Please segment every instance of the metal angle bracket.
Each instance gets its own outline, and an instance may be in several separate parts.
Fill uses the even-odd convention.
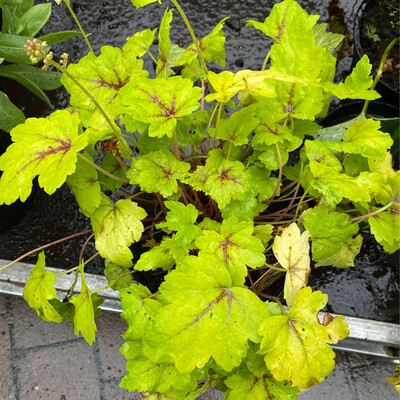
[[[350,333],[349,337],[332,346],[334,349],[387,358],[399,363],[400,334],[400,326],[396,324],[347,316],[344,317],[350,329]],[[0,293],[14,295],[22,296],[24,287],[29,278],[30,273],[33,265],[25,263],[16,263],[11,267],[6,269],[0,273]],[[102,290],[102,295],[105,299],[100,308],[105,311],[121,313],[122,309],[119,297],[119,293],[110,289]],[[60,299],[64,298],[70,289],[74,277],[70,274],[59,275],[54,285]],[[88,286],[93,290],[107,286],[108,282],[104,276],[85,273],[85,279]],[[45,269],[54,273],[59,273],[60,269],[47,267]],[[78,282],[73,292],[80,293],[80,282]],[[0,268],[8,264],[8,260],[0,260]],[[321,320],[324,313],[320,313]]]

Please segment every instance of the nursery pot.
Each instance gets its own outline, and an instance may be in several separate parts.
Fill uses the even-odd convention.
[[[332,267],[323,267],[315,268],[311,274],[309,284],[329,295],[330,303],[328,307],[348,315],[355,315],[382,321],[399,322],[399,298],[398,294],[399,286],[399,250],[393,254],[386,254],[370,234],[363,234],[363,243],[360,253],[355,260],[355,267],[340,269]],[[375,101],[368,104],[367,115],[374,118],[381,119],[382,130],[388,132],[392,126],[397,127],[392,133],[392,137],[395,141],[394,149],[397,145],[397,150],[393,161],[398,163],[398,127],[399,108],[379,101]],[[351,101],[340,106],[326,116],[320,123],[324,128],[345,122],[358,116],[364,105],[364,101]],[[357,295],[364,300],[361,302],[354,301]],[[385,123],[390,125],[385,128]]]
[[[34,197],[36,190],[36,182],[33,186],[32,193],[26,201],[22,202],[19,200],[15,202],[10,205],[0,205],[0,231],[4,230],[8,228],[13,225],[24,217],[29,209],[32,207]],[[0,129],[0,156],[5,152],[8,146],[12,143],[10,135],[6,132]],[[1,177],[1,171],[0,174]]]
[[[396,7],[391,7],[385,1],[365,0],[361,4],[356,15],[354,29],[354,50],[355,56],[354,61],[361,58],[365,53],[368,56],[373,67],[371,72],[375,78],[383,52],[392,40],[399,36],[399,27],[398,23],[400,15],[399,6],[399,1],[394,1]],[[400,93],[399,82],[400,69],[399,58],[399,41],[388,54],[383,73],[377,85],[376,90],[382,95],[382,100],[394,105],[399,105],[399,97]]]
[[[308,284],[315,290],[320,290],[324,293],[328,294],[329,300],[327,307],[328,312],[354,317],[359,317],[379,321],[389,322],[395,324],[399,323],[399,252],[392,254],[386,254],[371,234],[363,234],[363,243],[360,253],[355,259],[355,267],[339,268],[329,266],[313,267],[310,275]],[[340,106],[326,116],[319,124],[325,127],[337,125],[350,120],[358,116],[364,107],[364,101],[351,101]],[[380,102],[370,102],[367,110],[368,116],[381,119],[386,118],[398,126],[398,122],[394,119],[399,116],[399,109],[395,106]],[[282,281],[270,285],[268,294],[283,298]]]
[[[399,123],[398,119],[400,116],[400,109],[394,105],[382,102],[378,100],[369,103],[367,110],[367,115],[381,120],[381,127],[383,131],[390,133],[394,142],[391,151],[397,164],[398,161],[400,145],[399,130]],[[361,112],[364,105],[364,101],[353,101],[342,104],[326,116],[320,123],[323,127],[327,127],[339,124],[345,122],[358,116]]]

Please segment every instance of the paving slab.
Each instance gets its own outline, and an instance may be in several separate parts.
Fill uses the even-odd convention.
[[[133,392],[129,392],[119,387],[119,382],[109,382],[105,384],[104,390],[105,400],[141,400],[141,398],[138,392],[137,391]]]
[[[3,295],[1,296],[0,297],[0,315],[4,315],[5,314],[7,310],[6,301],[7,297]]]
[[[10,340],[8,319],[0,317],[0,364],[1,368],[0,379],[0,398],[10,400],[16,400],[16,388],[13,380],[11,360],[11,345]]]
[[[199,400],[223,400],[224,398],[224,397],[223,393],[219,391],[214,389],[215,388],[210,388],[203,394],[196,399]]]
[[[118,351],[124,342],[122,336],[125,332],[127,328],[127,325],[123,319],[117,314],[104,313],[102,312],[97,320],[97,338],[99,349],[99,355],[103,373],[103,378],[106,380],[112,378],[116,378],[120,379],[126,372],[126,361],[123,355]]]
[[[74,331],[69,322],[65,320],[61,323],[47,322],[38,317],[36,311],[31,308],[23,298],[16,297],[12,297],[12,307],[14,318],[13,323],[14,329],[15,343],[16,349],[25,349],[37,346],[69,341],[78,339],[77,338],[74,333]]]
[[[28,351],[24,354],[19,356],[17,362],[19,373],[19,386],[20,400],[100,400],[100,395],[98,377],[92,350],[86,343],[82,342],[74,342],[61,345],[53,345],[32,351]]]
[[[103,312],[97,320],[98,335],[95,343],[92,348],[81,338],[77,339],[70,325],[43,322],[22,298],[11,297],[6,301],[6,296],[0,295],[0,326],[0,363],[2,370],[0,377],[0,400],[141,400],[137,392],[130,393],[120,388],[118,383],[125,372],[125,361],[119,350],[123,340],[122,336],[126,329],[126,324],[118,314]],[[337,352],[335,370],[324,382],[299,395],[299,400],[396,400],[398,396],[392,386],[386,381],[386,377],[394,374],[395,364],[371,357],[341,352]],[[213,389],[200,396],[198,400],[223,400],[223,393]]]

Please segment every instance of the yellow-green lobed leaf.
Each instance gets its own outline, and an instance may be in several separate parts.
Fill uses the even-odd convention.
[[[30,194],[32,189],[32,180],[39,175],[39,185],[49,194],[53,194],[65,181],[68,175],[73,174],[76,168],[77,155],[87,144],[87,136],[83,134],[79,135],[78,128],[80,123],[78,115],[67,110],[53,112],[48,118],[28,118],[25,123],[17,126],[11,131],[11,137],[14,142],[0,158],[0,170],[4,171],[0,181],[0,204],[10,204],[19,198],[24,202]]]
[[[329,318],[325,325],[321,324],[317,317],[318,313],[327,303],[327,295],[318,291],[312,292],[310,287],[305,287],[297,294],[293,306],[287,315],[272,316],[264,320],[258,331],[263,337],[261,344],[260,353],[265,354],[266,365],[276,380],[280,381],[284,380],[291,381],[292,385],[304,389],[308,388],[323,381],[333,370],[335,354],[327,343],[335,343],[349,335],[347,324],[343,321],[343,317]]]
[[[135,203],[130,200],[125,199],[117,201],[114,205],[107,197],[103,196],[104,202],[95,212],[91,217],[96,247],[102,257],[109,258],[112,262],[125,267],[131,267],[133,255],[129,248],[132,243],[140,240],[144,228],[141,220],[147,215],[145,211]]]
[[[92,297],[92,293],[89,289],[87,285],[84,277],[83,268],[83,264],[79,267],[81,274],[81,293],[72,297],[70,301],[75,307],[74,324],[74,331],[76,336],[79,336],[79,331],[90,346],[95,340],[95,334],[97,330],[95,322],[95,314],[93,306]]]
[[[298,292],[307,285],[308,279],[310,272],[310,258],[309,254],[310,248],[308,241],[310,236],[308,230],[301,233],[296,223],[292,223],[289,227],[285,228],[281,236],[276,236],[273,245],[273,251],[281,266],[287,271],[285,279],[284,294],[288,306],[292,306],[294,304],[295,298]]]
[[[167,275],[160,289],[162,299],[170,304],[161,309],[155,320],[155,328],[166,335],[167,339],[162,345],[162,350],[165,355],[172,358],[179,372],[183,373],[192,371],[197,367],[202,369],[211,357],[223,368],[227,371],[240,364],[247,351],[248,340],[255,342],[259,341],[257,328],[261,322],[269,313],[266,305],[252,292],[243,286],[235,286],[226,267],[217,257],[210,255],[198,256],[189,256]]]
[[[37,264],[33,267],[29,278],[26,284],[23,292],[23,296],[31,308],[35,309],[40,317],[46,321],[51,321],[59,323],[62,321],[62,317],[48,301],[52,299],[56,299],[56,290],[52,284],[56,281],[56,277],[51,271],[45,271],[45,255],[43,251],[39,255]]]

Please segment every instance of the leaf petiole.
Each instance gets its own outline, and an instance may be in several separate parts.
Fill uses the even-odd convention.
[[[394,203],[392,201],[385,206],[379,209],[364,215],[350,219],[351,222],[354,222],[363,220],[372,216],[377,215],[382,212],[391,207]]]
[[[68,0],[63,0],[76,23],[82,34],[89,48],[90,52],[94,54],[94,52],[88,39],[88,34],[87,36],[83,29],[71,6],[70,5],[70,1]]]
[[[63,73],[75,83],[89,98],[95,105],[96,107],[103,116],[115,135],[118,140],[122,145],[123,149],[123,156],[129,159],[131,155],[130,149],[126,142],[123,139],[121,134],[114,121],[112,121],[108,115],[97,101],[88,90],[81,85],[79,81],[68,72],[67,69],[61,66],[52,60],[48,60],[48,64],[54,66]]]
[[[178,10],[188,29],[193,41],[200,59],[203,70],[206,76],[208,75],[208,72],[204,57],[200,48],[199,43],[187,17],[177,0],[171,0],[171,1],[175,6]]]
[[[131,182],[125,179],[121,178],[120,178],[110,173],[101,167],[96,164],[92,161],[85,157],[80,153],[77,153],[77,154],[80,158],[105,175],[111,178],[112,179],[125,183],[129,184]]]
[[[383,72],[384,65],[386,61],[388,55],[393,46],[400,40],[400,37],[396,37],[398,38],[393,39],[386,48],[383,54],[380,62],[379,67],[370,90],[373,90],[376,86]],[[367,110],[370,100],[366,100],[364,104],[363,108],[361,112],[361,116],[365,116],[367,112]]]
[[[121,275],[117,278],[110,284],[104,287],[91,291],[91,293],[97,293],[101,291],[105,290],[109,288],[111,288],[121,279],[126,276],[132,275],[132,274],[136,272],[136,270],[133,270],[129,272]]]
[[[268,206],[271,204],[275,197],[278,191],[279,187],[281,183],[283,170],[282,161],[281,155],[279,147],[277,143],[275,143],[276,147],[277,155],[279,164],[279,168],[278,179],[273,194],[266,204]]]

